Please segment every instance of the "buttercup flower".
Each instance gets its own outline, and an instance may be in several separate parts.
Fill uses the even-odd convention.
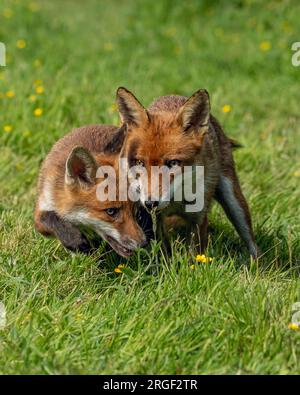
[[[14,91],[10,90],[6,92],[6,97],[11,98],[13,98],[15,95]]]
[[[195,270],[196,267],[195,264],[191,264],[193,265],[190,265],[190,269]]]
[[[208,263],[212,261],[214,259],[210,257],[206,257],[203,253],[202,255],[198,255],[196,256],[196,260],[197,262]]]
[[[44,91],[44,87],[42,86],[37,86],[35,91],[36,91],[37,94],[42,94]]]
[[[296,177],[300,177],[300,170],[298,170],[294,172],[293,175]]]
[[[227,104],[222,107],[222,112],[225,113],[229,113],[231,110],[231,106]]]
[[[36,108],[34,111],[34,115],[37,117],[39,117],[43,114],[43,110],[40,108]]]
[[[4,132],[8,133],[12,131],[13,127],[10,125],[5,125],[3,128]]]
[[[27,130],[23,132],[23,137],[29,137],[31,135],[31,131]]]
[[[25,40],[21,39],[17,41],[17,47],[20,49],[22,49],[26,47],[26,43]]]
[[[120,270],[126,266],[123,264],[119,264],[117,268],[114,269],[115,273],[122,273],[122,270]]]
[[[36,69],[37,68],[41,66],[41,61],[39,59],[35,59],[37,60],[34,60],[33,65]]]
[[[289,323],[288,328],[292,330],[297,331],[299,329],[299,325],[296,323]]]
[[[268,41],[264,41],[260,43],[260,49],[263,51],[267,51],[271,49],[271,43]]]

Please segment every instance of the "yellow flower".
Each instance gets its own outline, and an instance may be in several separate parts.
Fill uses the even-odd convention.
[[[42,94],[44,91],[45,90],[43,86],[37,86],[35,91],[36,91],[37,94]]]
[[[110,113],[111,114],[116,112],[117,110],[117,106],[114,102],[108,109],[108,113]]]
[[[292,330],[297,331],[299,329],[299,325],[296,323],[289,323],[288,328]]]
[[[292,174],[296,177],[300,177],[300,170],[297,170]]]
[[[119,264],[117,268],[114,269],[115,273],[122,273],[122,270],[120,270],[126,266],[123,264]]]
[[[15,165],[16,169],[16,170],[20,171],[24,169],[24,165],[20,163],[18,163]]]
[[[264,41],[260,43],[260,50],[265,51],[269,51],[271,48],[271,43],[268,41]]]
[[[229,113],[231,110],[231,106],[227,104],[222,107],[222,112],[225,113]]]
[[[26,47],[26,43],[25,40],[21,39],[17,41],[17,47],[20,49],[22,49]]]
[[[203,253],[203,255],[198,255],[196,256],[196,260],[197,262],[208,263],[212,261],[214,259],[210,257],[206,257]]]
[[[195,270],[196,267],[195,264],[191,264],[193,265],[190,265],[190,269]]]
[[[11,98],[13,98],[15,95],[14,91],[10,90],[6,92],[6,97]]]
[[[3,15],[4,17],[8,19],[12,17],[13,13],[11,9],[7,8],[5,10],[4,8]]]
[[[10,125],[5,125],[3,129],[5,131],[3,132],[10,133],[13,129],[14,128]]]
[[[103,45],[105,51],[112,51],[113,49],[113,44],[110,42],[104,43],[104,47]]]
[[[32,134],[31,131],[27,130],[23,132],[23,137],[28,137]]]
[[[36,95],[33,95],[33,94],[29,96],[28,100],[32,102],[36,101]]]
[[[43,110],[40,108],[36,108],[34,111],[34,115],[37,117],[39,117],[43,114]]]
[[[34,81],[34,86],[37,86],[42,84],[43,83],[42,80],[38,79]]]
[[[34,60],[33,64],[35,68],[39,68],[41,65],[41,61],[39,59],[35,59],[37,60]]]

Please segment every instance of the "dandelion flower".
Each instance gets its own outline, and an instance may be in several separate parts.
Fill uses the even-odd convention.
[[[26,46],[26,41],[22,39],[21,39],[17,41],[17,47],[20,49],[24,49]]]
[[[293,323],[289,323],[288,328],[292,330],[297,331],[299,329],[299,325],[296,323],[291,322]]]
[[[268,41],[264,41],[260,43],[260,50],[265,51],[269,51],[271,48],[271,43]]]
[[[41,94],[44,93],[45,90],[43,86],[37,86],[35,91],[36,91],[37,94]]]
[[[36,108],[34,111],[34,115],[37,117],[39,117],[43,114],[43,110],[40,108]]]
[[[11,98],[13,98],[15,95],[14,91],[10,90],[6,92],[6,97]]]
[[[227,104],[222,107],[222,112],[225,113],[229,113],[231,110],[231,106]]]
[[[3,132],[10,133],[13,129],[14,128],[10,125],[5,125],[3,129],[5,131]]]

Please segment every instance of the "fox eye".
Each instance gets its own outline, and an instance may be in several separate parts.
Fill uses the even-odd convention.
[[[170,168],[177,166],[178,166],[182,163],[180,162],[182,161],[178,160],[173,159],[175,160],[170,160],[166,161],[166,165]]]
[[[109,208],[105,210],[108,215],[113,217],[116,216],[116,215],[119,211],[121,209],[117,208],[112,208],[114,207],[110,208]]]
[[[143,161],[138,159],[135,159],[134,161],[134,165],[137,166],[139,166],[144,167],[145,165]]]

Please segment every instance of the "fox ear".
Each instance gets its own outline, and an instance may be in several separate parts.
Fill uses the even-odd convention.
[[[178,112],[177,116],[177,120],[182,127],[184,131],[191,129],[198,129],[202,127],[208,126],[208,124],[210,113],[210,101],[208,91],[201,89],[194,93],[185,103]]]
[[[149,120],[149,116],[146,110],[133,94],[124,87],[119,87],[117,91],[116,99],[119,112],[121,119],[124,124],[139,126],[147,124]]]
[[[97,167],[96,161],[89,151],[82,147],[78,146],[73,149],[68,158],[66,162],[65,181],[67,185],[79,185],[82,187],[87,188],[95,183]]]

